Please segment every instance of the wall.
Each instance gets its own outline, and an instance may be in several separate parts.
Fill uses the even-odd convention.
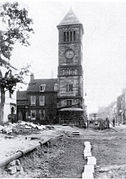
[[[15,111],[15,115],[16,113],[16,99],[15,92],[10,99],[9,94],[10,93],[6,92],[5,102],[4,111],[4,117],[3,121],[4,123],[8,122],[8,115],[11,114],[11,108],[14,107]]]

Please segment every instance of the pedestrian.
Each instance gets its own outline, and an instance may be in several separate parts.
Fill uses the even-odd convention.
[[[112,123],[113,123],[113,127],[115,127],[115,118],[113,118]]]
[[[109,123],[110,123],[108,118],[106,118],[106,128],[109,129],[110,127],[109,128]]]

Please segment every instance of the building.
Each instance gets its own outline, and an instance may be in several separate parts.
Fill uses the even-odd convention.
[[[30,83],[29,83],[27,91],[18,91],[17,94],[17,114],[18,120],[22,120],[29,121],[29,120],[35,123],[45,124],[52,123],[56,123],[57,109],[57,89],[58,91],[57,84],[57,79],[34,79],[33,75],[32,73],[31,78]]]
[[[83,115],[83,108],[84,104],[83,97],[83,74],[82,63],[83,59],[82,46],[82,39],[84,31],[83,29],[83,25],[81,24],[72,10],[70,10],[63,19],[57,27],[58,28],[59,36],[58,52],[59,56],[58,77],[59,86],[58,97],[58,107],[59,115],[61,123],[68,122],[72,122],[72,118],[74,121],[74,117],[75,115],[75,119],[74,123],[78,122],[81,117],[80,114],[81,112]]]
[[[125,125],[126,123],[126,89],[123,89],[122,93],[119,97],[118,95],[117,102],[117,122],[120,124],[124,123]]]
[[[123,123],[123,112],[122,108],[123,110],[122,103],[123,99],[123,95],[121,95],[117,97],[117,118],[118,124],[119,124]]]
[[[25,111],[26,116],[30,115],[31,119],[38,119],[40,122],[40,118],[44,118],[41,116],[44,116],[45,120],[52,120],[53,123],[57,118],[59,123],[73,123],[79,125],[83,125],[84,121],[84,110],[83,87],[83,71],[82,64],[83,60],[82,45],[82,39],[84,31],[83,29],[83,25],[81,24],[71,9],[66,15],[58,26],[57,25],[59,35],[58,52],[59,56],[58,63],[59,61],[58,68],[58,79],[50,79],[46,80],[42,79],[31,79],[27,92],[17,92],[17,106],[18,118],[23,118],[24,120],[23,114],[24,113],[20,111],[26,110]],[[40,100],[42,103],[42,105],[39,104]],[[41,87],[44,91],[40,91]],[[25,95],[27,97],[24,99]],[[43,101],[45,101],[44,103],[43,105]],[[33,100],[33,105],[32,103]]]
[[[12,95],[10,95],[9,91],[7,91],[6,89],[5,94],[2,89],[2,88],[0,83],[0,124],[4,124],[4,123],[8,122],[8,118],[10,114],[15,114],[16,116],[16,93],[15,93]],[[4,64],[2,67],[1,65],[0,72],[0,79],[2,79],[5,75],[6,71],[7,73],[7,68],[5,68]],[[0,63],[8,63],[4,60],[0,59]],[[14,70],[15,68],[8,64],[7,67],[8,67]],[[4,109],[3,106],[3,100],[4,102]]]

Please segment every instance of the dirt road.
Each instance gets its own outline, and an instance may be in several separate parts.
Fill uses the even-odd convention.
[[[90,128],[86,129],[77,129],[80,131],[81,137],[85,142],[86,140],[91,142],[93,148],[92,152],[93,156],[95,156],[97,160],[97,164],[96,166],[95,173],[94,177],[97,179],[106,178],[108,179],[113,178],[115,179],[126,178],[126,133],[126,125],[122,125],[112,128],[100,131],[99,130],[95,130]]]
[[[97,160],[97,164],[95,170],[95,179],[108,178],[106,179],[115,178],[126,178],[126,151],[125,153],[126,147],[126,126],[120,126],[113,128],[101,131],[95,130],[90,128],[86,129],[80,129],[76,127],[73,127],[56,125],[52,133],[50,130],[49,135],[47,130],[45,135],[43,132],[43,137],[47,135],[52,137],[54,134],[54,138],[62,134],[66,134],[60,138],[53,139],[49,146],[45,146],[44,148],[38,148],[35,152],[28,155],[20,159],[23,168],[23,172],[13,175],[13,177],[41,177],[47,178],[45,177],[58,178],[81,178],[81,174],[83,170],[83,166],[85,162],[83,158],[83,151],[84,147],[83,145],[84,141],[90,141],[93,148],[92,152],[93,156],[95,156]],[[71,135],[72,131],[80,131],[80,136],[75,136],[77,137]],[[1,177],[11,177],[7,173],[3,172],[3,176],[2,174]]]

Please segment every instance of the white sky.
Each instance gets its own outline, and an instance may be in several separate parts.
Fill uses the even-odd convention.
[[[122,93],[122,89],[126,87],[126,29],[126,3],[117,1],[106,2],[106,1],[99,2],[91,1],[93,2],[79,1],[68,1],[63,1],[24,0],[20,0],[21,4],[28,9],[29,13],[29,17],[33,18],[34,25],[34,29],[35,33],[30,40],[31,46],[26,48],[27,47],[18,46],[16,47],[12,57],[12,62],[14,66],[20,67],[27,64],[31,64],[31,71],[35,73],[35,78],[46,78],[57,77],[58,57],[58,31],[56,27],[67,13],[71,7],[78,18],[84,26],[83,48],[84,64],[83,62],[84,74],[85,91],[87,94],[86,99],[86,103],[88,112],[95,112],[100,106],[107,105],[114,100],[116,100],[116,97]]]

